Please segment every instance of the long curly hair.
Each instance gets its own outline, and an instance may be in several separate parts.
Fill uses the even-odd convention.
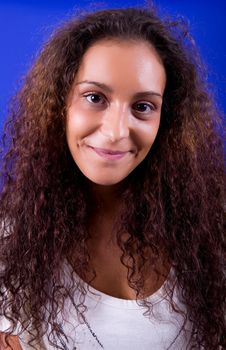
[[[45,45],[24,80],[22,87],[13,100],[4,133],[2,146],[0,220],[1,224],[0,247],[0,312],[11,322],[10,335],[20,322],[20,332],[27,331],[31,334],[30,344],[36,349],[37,339],[48,333],[49,340],[53,343],[56,337],[66,336],[56,321],[59,310],[63,310],[66,298],[73,298],[72,285],[80,290],[83,298],[77,308],[83,307],[85,292],[77,281],[68,286],[59,282],[63,262],[73,251],[73,262],[79,276],[84,277],[89,269],[89,256],[87,246],[88,236],[86,224],[89,203],[83,183],[83,176],[74,162],[68,148],[65,134],[66,102],[82,58],[87,49],[94,43],[104,38],[147,41],[155,47],[164,64],[167,80],[163,103],[159,132],[150,152],[144,161],[129,175],[128,187],[121,197],[123,207],[117,222],[116,238],[122,253],[121,260],[128,270],[128,283],[139,293],[144,283],[144,267],[153,270],[162,251],[166,253],[175,272],[177,283],[181,290],[182,298],[186,306],[186,317],[192,324],[191,336],[189,345],[191,349],[218,349],[226,347],[225,300],[226,293],[224,217],[225,173],[222,119],[209,90],[203,66],[194,44],[183,21],[159,18],[153,7],[104,10],[91,13],[82,13],[58,28]],[[139,266],[135,266],[135,255],[141,258]],[[138,267],[139,279],[134,279],[134,272]],[[151,253],[148,258],[145,253],[148,247]],[[129,235],[125,241],[124,232]],[[59,350],[62,346],[54,345]],[[128,257],[132,263],[128,264]]]

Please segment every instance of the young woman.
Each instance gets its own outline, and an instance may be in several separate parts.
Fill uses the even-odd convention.
[[[1,349],[61,349],[65,350],[114,349],[223,349],[226,345],[225,330],[225,238],[223,228],[224,202],[224,177],[223,144],[220,135],[220,118],[208,93],[198,57],[186,34],[173,22],[161,20],[152,9],[133,9],[101,11],[77,17],[58,29],[44,48],[25,80],[23,87],[16,97],[6,129],[2,169],[2,185],[0,210],[1,230],[0,261]]]

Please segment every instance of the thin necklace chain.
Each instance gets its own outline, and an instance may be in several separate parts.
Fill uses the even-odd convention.
[[[82,318],[88,329],[90,333],[95,340],[102,349],[104,349],[104,347],[100,340],[99,339],[96,334],[92,329],[89,323],[84,315],[84,314],[77,310],[77,306],[75,304],[73,299],[71,298],[72,303],[76,310]],[[74,350],[77,348],[72,349]]]
[[[81,312],[80,314],[82,318],[83,318],[84,322],[86,325],[89,331],[94,338],[100,346],[103,350],[104,348],[104,347],[102,343],[100,341],[95,333],[92,329],[90,325],[85,317]]]

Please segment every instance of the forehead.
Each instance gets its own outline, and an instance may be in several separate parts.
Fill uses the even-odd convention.
[[[163,92],[166,81],[166,76],[164,66],[160,57],[154,47],[150,43],[143,41],[125,41],[105,39],[97,42],[90,47],[85,53],[81,61],[79,69],[77,73],[75,81],[76,83],[82,80],[100,81],[107,84],[112,84],[117,88],[128,89],[128,87],[136,87],[137,89],[152,88],[159,89],[159,92]]]

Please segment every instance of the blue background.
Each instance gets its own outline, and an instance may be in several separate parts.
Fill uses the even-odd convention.
[[[43,1],[39,0],[33,1],[23,0],[19,1],[7,0],[0,0],[0,46],[1,50],[0,61],[0,132],[7,114],[7,106],[9,99],[16,91],[20,83],[20,78],[24,75],[31,65],[39,49],[55,27],[74,13],[77,7],[82,8],[89,9],[90,3],[96,6],[96,9],[116,7],[126,7],[145,4],[145,1],[112,1],[92,2],[83,0],[77,1],[73,1],[69,0],[65,1]],[[165,0],[154,1],[160,12],[164,14],[181,15],[189,20],[190,26],[190,30],[194,38],[204,60],[208,68],[209,74],[208,80],[211,84],[211,89],[214,93],[219,107],[225,112],[226,108],[225,91],[226,93],[226,22],[226,1],[222,0],[193,0],[189,1]]]

